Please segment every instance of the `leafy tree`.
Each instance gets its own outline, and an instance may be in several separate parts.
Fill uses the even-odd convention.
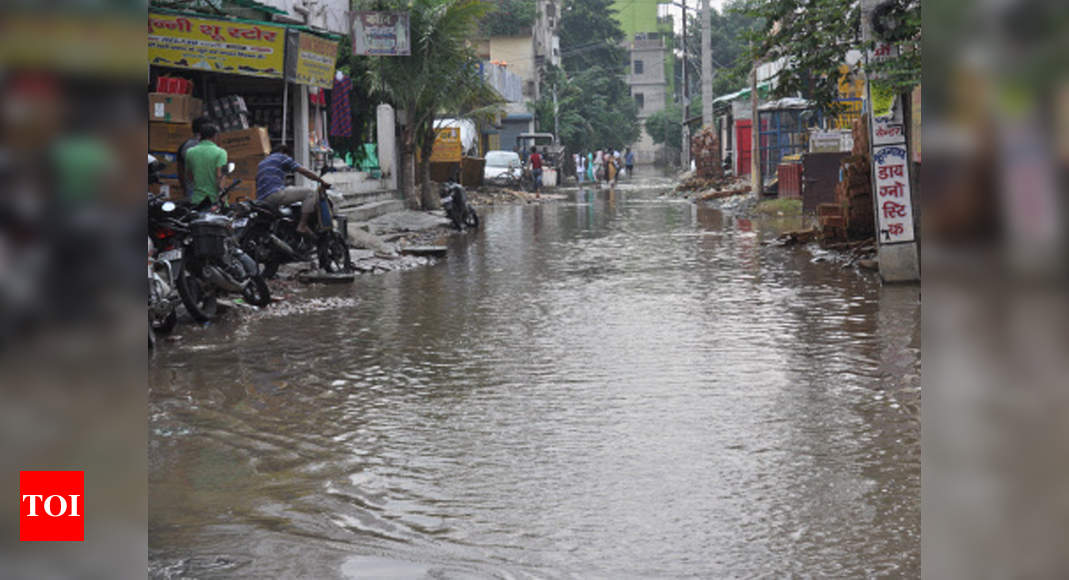
[[[736,0],[721,11],[711,8],[711,48],[714,79],[712,83],[713,95],[718,96],[734,92],[747,85],[752,62],[748,51],[749,33],[758,26],[758,20],[744,11],[744,5],[741,0]],[[693,107],[697,103],[700,111],[701,88],[701,12],[688,12],[687,35],[685,42],[687,61],[688,92]],[[682,86],[681,72],[676,74],[679,81],[676,86]],[[681,65],[675,70],[682,71]]]
[[[433,124],[436,115],[445,109],[456,109],[468,99],[481,82],[475,70],[478,60],[473,48],[467,41],[475,32],[489,5],[481,0],[413,0],[406,6],[409,13],[411,56],[378,57],[378,65],[368,70],[370,85],[378,88],[383,99],[405,113],[406,121],[401,127],[402,171],[403,190],[407,205],[411,208],[435,209],[441,204],[429,184],[429,154],[435,135]],[[426,152],[421,158],[426,165],[422,169],[424,185],[420,194],[416,190],[416,168],[415,155],[417,150]]]
[[[493,7],[480,24],[479,31],[486,36],[513,36],[525,34],[530,30],[534,23],[536,14],[536,5],[534,0],[488,0]]]
[[[663,110],[652,114],[644,122],[646,131],[655,144],[664,144],[667,135],[667,147],[678,150],[681,144],[682,136],[681,112],[679,106],[669,106]]]
[[[921,82],[921,9],[919,0],[900,0],[883,11],[874,24],[878,35],[887,41],[897,43],[900,52],[898,57],[878,62],[870,62],[867,67],[874,86],[879,90],[901,93],[910,91]]]
[[[625,35],[612,15],[614,11],[611,0],[570,0],[563,6],[559,30],[562,59],[560,68],[547,66],[542,73],[542,97],[532,105],[539,131],[552,131],[554,126],[553,86],[557,89],[559,117],[559,139],[573,152],[609,147],[623,148],[638,139],[639,134],[638,111],[624,78],[629,64],[628,50],[622,45]]]
[[[846,62],[847,53],[852,49],[865,50],[869,48],[861,40],[861,5],[855,0],[748,0],[747,13],[764,23],[752,36],[755,56],[766,62],[786,58],[787,65],[778,75],[774,95],[781,96],[800,94],[814,102],[822,111],[832,113],[837,110],[839,67]],[[872,71],[881,77],[874,81],[874,89],[883,90],[906,91],[920,82],[920,0],[898,0],[893,11],[896,40],[902,43],[903,55],[872,67]]]

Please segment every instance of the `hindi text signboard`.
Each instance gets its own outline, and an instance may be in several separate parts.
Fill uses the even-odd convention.
[[[409,14],[404,12],[357,11],[351,14],[351,24],[354,55],[395,56],[410,56]]]
[[[306,32],[300,32],[299,37],[294,79],[296,83],[328,89],[332,89],[338,49],[338,43]]]
[[[875,198],[879,243],[890,243],[909,242],[914,240],[913,221],[913,214],[911,206],[911,192],[908,165],[909,162],[905,144],[873,147],[873,155],[875,178]]]
[[[433,146],[431,157],[431,162],[460,162],[462,154],[462,149],[460,131],[459,127],[446,127],[436,129],[436,139]]]
[[[270,78],[283,78],[284,64],[285,28],[274,26],[149,12],[148,24],[148,52],[149,64],[155,65]]]

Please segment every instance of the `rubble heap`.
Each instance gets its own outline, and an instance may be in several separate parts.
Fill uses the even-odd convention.
[[[866,116],[861,116],[852,126],[853,144],[851,155],[842,160],[841,167],[841,179],[836,188],[836,203],[820,204],[817,209],[824,242],[829,243],[866,239],[874,236],[874,220],[871,178],[871,159],[869,151],[869,131]]]
[[[696,172],[696,177],[708,180],[719,180],[724,176],[721,161],[719,140],[716,131],[710,127],[705,127],[691,137],[690,149],[691,157],[695,160]]]

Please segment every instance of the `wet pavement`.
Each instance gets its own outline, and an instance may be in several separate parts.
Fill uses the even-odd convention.
[[[179,328],[183,339],[161,345],[150,361],[150,570],[153,577],[362,578],[687,578],[920,576],[920,299],[918,286],[882,287],[875,278],[818,258],[806,249],[761,246],[779,225],[741,219],[685,201],[659,199],[656,191],[572,192],[565,202],[483,208],[483,230],[450,239],[450,257],[426,268],[361,277],[352,285],[315,287],[293,300],[204,328]]]

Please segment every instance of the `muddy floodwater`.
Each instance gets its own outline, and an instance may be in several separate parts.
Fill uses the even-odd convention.
[[[353,285],[316,287],[266,310],[227,319],[208,328],[179,327],[180,340],[162,343],[150,360],[150,574],[160,578],[580,578],[919,577],[920,556],[920,292],[917,286],[881,287],[878,280],[803,249],[762,246],[776,225],[744,220],[685,201],[659,199],[656,191],[625,190],[572,193],[569,200],[536,205],[483,208],[483,230],[451,239],[448,259],[422,269],[359,277]]]

